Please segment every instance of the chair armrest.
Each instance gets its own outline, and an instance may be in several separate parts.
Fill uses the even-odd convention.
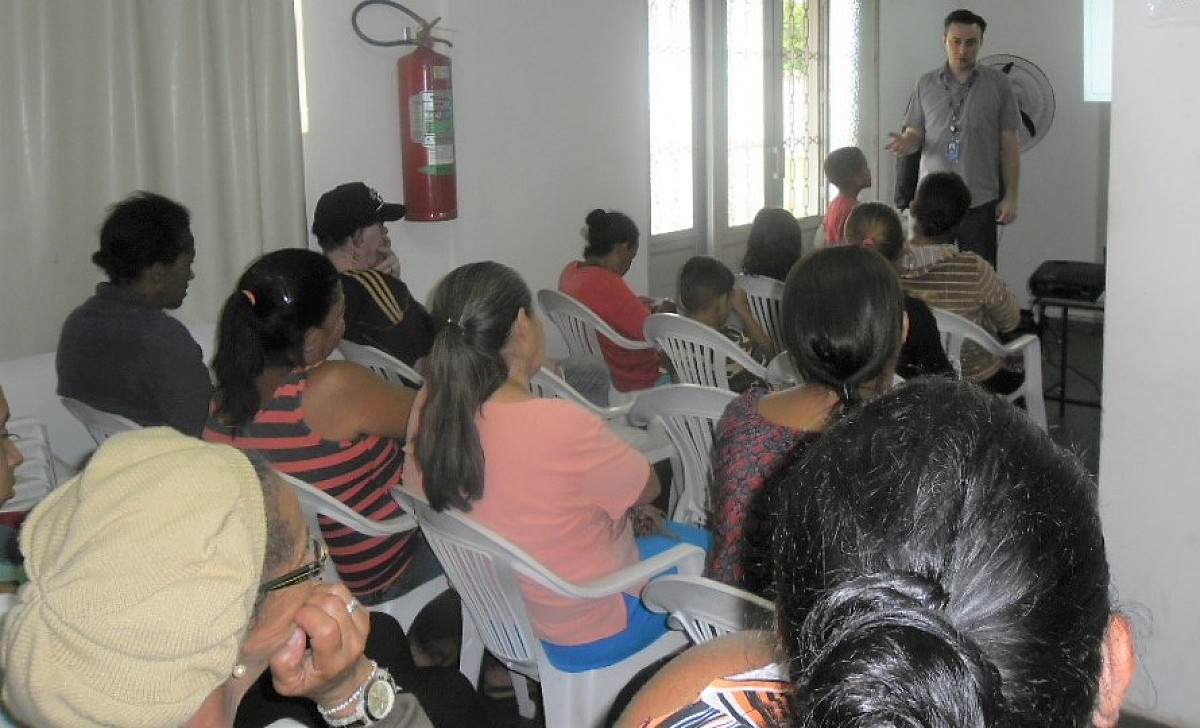
[[[383,521],[376,521],[362,515],[332,496],[296,477],[276,471],[280,478],[291,487],[301,503],[320,515],[325,516],[367,536],[384,537],[413,530],[418,527],[416,521],[412,515],[406,513]],[[396,488],[392,487],[391,492],[395,498]]]
[[[760,380],[766,381],[767,377],[767,370],[766,365],[761,364],[755,360],[741,348],[736,345],[729,350],[728,358],[741,366]]]
[[[610,339],[614,343],[625,349],[635,350],[644,349],[655,349],[653,344],[644,340],[636,340],[627,338],[617,332],[613,329],[601,329],[597,328],[597,335]]]
[[[319,515],[323,515],[348,527],[361,534],[373,537],[384,537],[406,532],[418,528],[415,518],[408,513],[381,521],[375,521],[360,514],[334,498],[329,496],[328,500],[322,499],[320,506],[314,508]]]
[[[544,568],[530,569],[528,564],[517,564],[516,569],[530,577],[542,582],[564,595],[583,599],[609,596],[640,585],[651,578],[671,568],[678,568],[680,574],[699,575],[703,569],[706,555],[703,549],[691,544],[681,543],[657,555],[600,578],[580,583],[566,581]]]
[[[480,532],[508,554],[506,560],[510,558],[513,571],[565,596],[583,599],[593,599],[612,595],[633,587],[666,570],[676,566],[681,574],[699,575],[704,567],[706,555],[703,549],[688,543],[680,543],[653,557],[633,564],[614,573],[582,583],[573,583],[557,575],[507,540],[460,514],[451,514],[445,517],[462,524],[454,528],[468,528]],[[432,518],[439,518],[421,495],[402,486],[393,490],[400,504]]]
[[[620,405],[602,407],[585,399],[578,404],[580,404],[597,416],[605,420],[625,420],[634,402],[627,402]]]
[[[328,498],[335,502],[339,511],[345,514],[344,524],[365,535],[379,537],[389,536],[410,531],[418,527],[414,516],[406,512],[401,515],[381,521],[372,520],[360,514],[334,498]],[[392,496],[403,508],[403,503],[396,497],[399,487],[395,486],[389,489]]]
[[[559,375],[543,366],[534,375],[534,381],[556,397],[575,402],[602,419],[609,420],[625,418],[633,403],[629,402],[618,405],[605,407],[597,405],[586,398],[576,390]]]
[[[329,517],[340,522],[358,532],[368,536],[377,537],[384,537],[406,532],[417,528],[417,524],[414,518],[407,514],[383,521],[374,521],[357,514],[359,519],[352,521],[343,521],[339,518]]]
[[[1022,354],[1026,348],[1038,340],[1034,334],[1025,334],[1009,342],[1003,346],[1004,355],[1009,356]]]

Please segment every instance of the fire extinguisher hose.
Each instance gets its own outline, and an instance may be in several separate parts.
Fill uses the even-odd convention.
[[[427,22],[416,13],[408,8],[392,0],[363,0],[354,9],[351,17],[352,27],[356,35],[365,42],[371,45],[381,47],[391,47],[407,45],[421,46],[439,42],[449,46],[453,45],[449,40],[431,35],[433,27],[441,18],[435,18],[432,22]],[[359,15],[361,11],[368,7],[377,5],[391,8],[403,12],[421,26],[416,38],[404,38],[396,40],[378,40],[367,35],[361,28],[359,24]]]

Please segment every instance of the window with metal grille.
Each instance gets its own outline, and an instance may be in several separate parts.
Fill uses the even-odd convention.
[[[783,207],[802,217],[822,214],[829,195],[821,169],[824,157],[834,146],[871,144],[873,118],[876,0],[647,0],[648,11],[651,225],[651,284],[657,294],[674,295],[667,284],[682,261],[696,253],[714,254],[736,265],[750,224],[758,210],[766,206]]]

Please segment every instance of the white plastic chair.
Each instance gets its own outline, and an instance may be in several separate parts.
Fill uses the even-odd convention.
[[[0,507],[0,513],[27,513],[58,485],[59,479],[46,428],[42,422],[33,418],[22,417],[9,420],[7,430],[14,435],[15,444],[22,456],[22,464],[15,469],[12,497]]]
[[[81,422],[88,431],[97,446],[113,435],[126,431],[141,428],[139,424],[123,416],[97,409],[79,400],[65,396],[60,398],[64,407],[77,419]]]
[[[824,215],[808,215],[797,219],[802,234],[801,256],[827,245],[824,233]]]
[[[322,515],[367,536],[382,537],[410,531],[418,526],[412,515],[406,514],[383,521],[376,521],[363,516],[329,494],[295,476],[275,471],[282,481],[290,487],[296,494],[312,535],[319,538],[321,534],[317,516]],[[369,607],[373,610],[386,612],[396,619],[407,632],[417,615],[424,606],[449,588],[446,577],[440,575],[404,594],[387,602]],[[328,581],[341,581],[331,559],[323,576]]]
[[[346,360],[357,363],[374,371],[386,380],[407,387],[420,388],[423,383],[423,377],[410,366],[391,355],[373,346],[354,343],[343,339],[337,347]]]
[[[706,325],[677,314],[663,313],[651,315],[645,322],[645,338],[667,355],[671,362],[677,378],[683,383],[729,389],[727,362],[733,361],[761,380],[766,380],[766,367],[753,359],[735,343],[715,329]]]
[[[561,398],[575,402],[606,421],[606,426],[626,443],[643,454],[649,462],[654,463],[670,458],[676,451],[661,428],[647,428],[634,426],[627,422],[627,416],[633,403],[629,402],[617,406],[601,407],[589,401],[560,377],[542,366],[531,378],[530,387],[532,393],[539,398]]]
[[[671,627],[682,630],[695,645],[731,632],[753,629],[771,629],[774,616],[774,605],[769,601],[750,592],[701,576],[664,575],[649,582],[641,593],[642,602],[652,611],[669,613]]]
[[[414,515],[459,594],[483,644],[486,649],[516,674],[541,682],[546,726],[576,726],[583,728],[600,726],[617,693],[636,672],[688,644],[680,633],[669,632],[644,649],[611,666],[579,673],[565,673],[552,665],[534,632],[518,581],[518,575],[559,594],[581,600],[619,594],[674,566],[682,573],[697,574],[703,568],[704,552],[691,544],[679,544],[662,553],[607,576],[584,583],[573,583],[562,579],[512,543],[454,510],[435,512],[423,497],[407,489],[401,489],[399,497]],[[515,684],[519,702],[525,698],[523,685]],[[531,702],[521,705],[523,716],[530,717]]]
[[[736,279],[736,285],[746,292],[751,312],[758,323],[770,337],[776,351],[783,351],[785,347],[782,340],[781,323],[781,309],[784,287],[782,282],[768,277],[746,274],[739,274]]]
[[[603,337],[620,348],[633,350],[652,349],[654,345],[647,341],[630,339],[622,335],[589,308],[571,296],[553,289],[541,289],[537,295],[539,307],[560,331],[572,358],[597,358],[603,360],[599,337]],[[610,388],[609,402],[627,402],[636,397],[635,393],[618,391],[614,386]]]
[[[963,341],[970,340],[990,355],[1003,359],[1018,355],[1023,356],[1024,380],[1019,388],[1005,397],[1011,401],[1024,398],[1026,412],[1033,421],[1043,429],[1047,430],[1047,416],[1044,402],[1041,347],[1039,339],[1034,334],[1025,334],[1005,344],[1000,343],[982,327],[961,316],[945,310],[932,308],[947,356],[957,371],[961,368]]]
[[[677,454],[672,460],[672,480],[669,513],[672,520],[704,526],[708,524],[711,508],[709,496],[712,473],[711,461],[715,428],[727,405],[739,396],[729,390],[688,384],[657,387],[641,394],[630,413],[630,421],[635,424],[660,423]]]

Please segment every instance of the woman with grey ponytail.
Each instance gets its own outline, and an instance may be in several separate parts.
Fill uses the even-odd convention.
[[[714,579],[771,597],[770,540],[773,522],[771,497],[782,477],[834,419],[892,384],[906,325],[902,293],[897,275],[880,255],[862,247],[840,246],[814,251],[794,265],[786,280],[781,312],[782,337],[802,383],[775,394],[753,387],[728,406],[716,432],[713,487],[713,545],[706,573]]]
[[[1011,404],[968,383],[931,377],[916,380],[851,410],[820,439],[785,482],[775,538],[776,633],[742,633],[698,647],[666,668],[634,699],[618,726],[732,725],[888,728],[897,726],[999,728],[1018,726],[1113,727],[1136,663],[1128,621],[1113,610],[1095,486],[1076,461]],[[719,692],[705,687],[721,676]]]
[[[544,332],[527,286],[513,269],[491,261],[464,265],[440,280],[431,297],[430,311],[440,328],[425,362],[425,385],[418,397],[410,427],[405,485],[424,493],[434,509],[456,508],[508,539],[565,579],[582,582],[612,573],[670,544],[668,538],[635,539],[628,510],[655,500],[661,484],[644,457],[615,436],[598,417],[566,399],[534,399],[528,386],[544,357]],[[535,630],[557,650],[587,650],[594,645],[633,652],[665,632],[665,618],[647,611],[636,598],[618,596],[586,601],[568,600],[531,585],[524,591]],[[707,533],[672,524],[678,536],[707,546]]]

